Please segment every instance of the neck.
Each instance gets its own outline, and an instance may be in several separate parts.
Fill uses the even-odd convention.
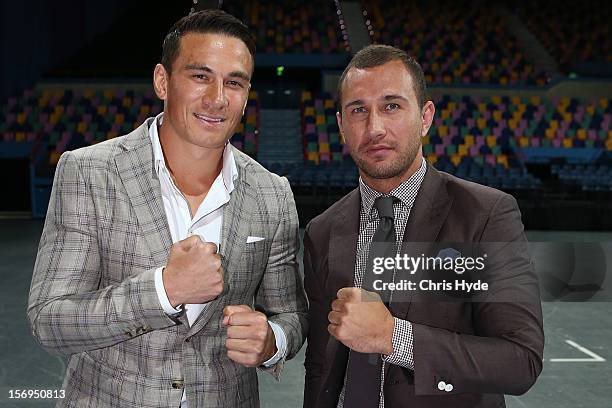
[[[200,147],[183,142],[175,142],[179,139],[171,137],[161,126],[159,129],[159,137],[165,161],[166,166],[169,170],[176,184],[182,192],[188,195],[196,195],[205,194],[209,189],[221,171],[223,166],[223,154],[224,148],[212,149]]]
[[[359,170],[360,175],[366,185],[378,192],[385,194],[387,194],[398,187],[402,183],[406,181],[416,173],[422,164],[422,154],[417,154],[417,156],[406,170],[397,176],[381,179],[369,177],[363,171]]]

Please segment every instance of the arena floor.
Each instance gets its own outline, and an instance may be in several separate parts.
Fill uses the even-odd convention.
[[[525,407],[552,408],[573,407],[602,408],[611,406],[612,388],[612,312],[610,302],[544,302],[543,306],[546,338],[544,369],[535,386],[526,394],[520,397],[506,396],[506,406],[514,408]],[[60,389],[66,363],[63,358],[49,355],[38,346],[30,334],[25,315],[28,293],[37,246],[42,227],[42,220],[0,219],[0,323],[3,328],[0,336],[0,407],[50,407],[55,405],[53,400],[22,400],[9,398],[10,390],[38,389],[55,390]],[[267,375],[260,375],[260,394],[263,407],[290,408],[302,407],[304,348],[295,359],[287,363],[280,385]],[[571,242],[587,240],[612,243],[612,233],[561,233],[530,231],[527,236],[534,241],[557,241]],[[608,265],[612,264],[612,254],[607,252]],[[608,276],[612,273],[609,265]],[[605,283],[610,284],[611,277]]]

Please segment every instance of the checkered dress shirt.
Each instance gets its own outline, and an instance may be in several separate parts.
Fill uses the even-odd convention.
[[[385,195],[367,186],[360,177],[359,185],[361,198],[360,223],[355,267],[354,282],[355,287],[361,287],[368,256],[370,245],[379,222],[378,213],[374,205],[375,198]],[[395,230],[398,254],[401,247],[404,233],[410,212],[426,172],[426,163],[423,158],[420,168],[408,179],[386,195],[398,198],[393,205]],[[408,321],[394,317],[394,328],[392,337],[393,353],[387,356],[381,355],[383,362],[381,377],[379,408],[384,408],[384,396],[383,389],[385,364],[389,363],[398,365],[414,370],[412,324]],[[342,390],[337,407],[343,408],[346,379],[345,375],[345,385]]]

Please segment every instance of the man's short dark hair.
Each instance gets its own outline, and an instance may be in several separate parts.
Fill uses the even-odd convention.
[[[380,66],[392,61],[401,61],[411,75],[418,104],[422,108],[426,101],[426,84],[423,71],[419,63],[412,57],[402,50],[388,45],[369,45],[357,52],[353,57],[341,75],[338,85],[338,92],[339,112],[342,113],[342,89],[346,76],[350,69],[355,68],[360,69],[376,67]]]
[[[180,47],[180,40],[186,33],[199,33],[204,34],[208,33],[217,34],[221,34],[237,38],[243,42],[248,49],[254,64],[256,46],[255,41],[250,31],[246,25],[235,17],[221,10],[215,9],[208,9],[192,13],[178,20],[170,29],[163,41],[161,63],[167,72],[171,73],[172,65],[179,53]]]

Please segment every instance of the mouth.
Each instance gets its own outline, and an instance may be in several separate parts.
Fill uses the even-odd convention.
[[[392,147],[387,145],[378,144],[376,145],[369,146],[364,149],[366,153],[380,153],[393,150],[393,148]]]
[[[194,117],[195,117],[199,120],[204,122],[208,124],[212,124],[213,125],[223,123],[225,120],[225,118],[216,116],[206,115],[197,113],[193,113]]]

